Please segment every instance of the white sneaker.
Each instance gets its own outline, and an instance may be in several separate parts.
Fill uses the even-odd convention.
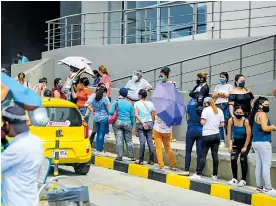
[[[265,189],[265,194],[272,195],[276,195],[276,190],[272,188],[273,189],[267,190],[269,189]]]
[[[98,156],[99,155],[99,151],[94,151],[92,152],[94,156]]]
[[[225,146],[225,142],[223,141],[222,140],[219,146],[220,148],[224,148]]]
[[[246,182],[243,180],[241,180],[238,184],[239,187],[243,187],[246,186]]]
[[[196,173],[194,174],[189,178],[193,180],[197,180],[201,179],[201,176],[196,174]]]
[[[212,175],[211,178],[211,180],[216,181],[218,180],[216,179],[218,179],[216,175]]]
[[[228,182],[226,183],[229,185],[237,186],[238,184],[238,180],[234,178]]]
[[[264,193],[265,191],[264,187],[262,185],[261,187],[257,187],[256,190],[257,193]]]

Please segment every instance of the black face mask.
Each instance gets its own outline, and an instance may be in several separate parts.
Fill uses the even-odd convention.
[[[263,112],[268,113],[270,109],[269,106],[263,106],[262,108]]]
[[[200,80],[200,83],[205,83],[206,81],[205,77],[203,80]]]
[[[200,80],[196,80],[196,83],[197,85],[200,84]]]
[[[235,117],[238,119],[241,119],[243,116],[244,115],[236,114],[235,113]]]

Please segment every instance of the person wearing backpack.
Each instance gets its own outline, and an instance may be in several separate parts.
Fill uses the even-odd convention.
[[[244,109],[240,106],[239,106],[235,108],[234,115],[235,117],[230,118],[228,121],[228,146],[228,150],[231,155],[231,165],[233,178],[227,184],[241,187],[246,186],[246,179],[248,167],[247,164],[247,157],[250,150],[251,128],[248,119],[244,117]],[[240,161],[241,165],[242,177],[241,181],[238,184],[238,167],[237,163],[239,155],[240,155]]]
[[[149,164],[153,165],[154,163],[154,150],[152,134],[153,127],[154,123],[153,122],[155,115],[155,110],[154,106],[152,102],[146,99],[147,95],[147,91],[145,89],[141,89],[138,93],[140,100],[134,103],[134,110],[136,121],[136,130],[138,134],[140,142],[140,147],[139,160],[136,161],[136,164],[140,164],[143,165],[144,159],[144,157],[145,147],[146,141],[149,148],[149,153],[150,155],[148,163]]]

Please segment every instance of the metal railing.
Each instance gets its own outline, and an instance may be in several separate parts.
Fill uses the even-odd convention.
[[[220,72],[224,71],[229,73],[230,78],[230,82],[234,80],[234,74],[243,74],[248,79],[247,84],[254,84],[258,81],[264,81],[276,79],[276,35],[273,35],[264,37],[226,48],[209,53],[197,56],[158,67],[144,71],[143,72],[147,77],[148,80],[155,86],[159,79],[158,80],[159,73],[164,66],[170,67],[172,72],[170,79],[178,83],[180,91],[192,89],[195,84],[196,74],[203,71],[208,73],[208,83],[210,87],[214,86],[219,82],[213,80],[214,76],[219,77]],[[128,75],[123,77],[115,79],[111,82],[120,86],[124,86],[126,82],[130,79],[132,75]],[[183,70],[188,67],[193,67],[189,71]],[[226,59],[225,61],[221,61],[221,59]]]
[[[47,32],[46,43],[47,50],[73,46],[77,45],[110,44],[146,43],[164,40],[169,42],[173,38],[188,36],[193,40],[200,34],[205,33],[211,34],[211,38],[222,38],[227,32],[240,31],[246,31],[248,37],[252,36],[252,31],[264,28],[272,28],[276,27],[275,21],[269,22],[264,20],[276,17],[276,12],[271,12],[271,9],[276,8],[276,6],[266,6],[252,7],[250,2],[248,2],[248,8],[244,9],[226,10],[222,10],[222,6],[223,2],[216,2],[203,1],[195,2],[169,3],[165,5],[159,5],[141,8],[110,11],[81,13],[67,16],[45,22],[48,27]],[[214,6],[215,3],[219,3],[219,11],[215,11]],[[174,11],[180,8],[184,11],[180,14]],[[256,16],[257,11],[262,11],[260,16]],[[211,8],[211,12],[207,12],[207,6]],[[261,24],[255,22],[263,20]],[[242,12],[242,15],[234,15]],[[184,5],[186,9],[185,13]]]

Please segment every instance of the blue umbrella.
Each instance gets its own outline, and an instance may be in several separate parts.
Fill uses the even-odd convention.
[[[31,89],[25,87],[19,83],[18,82],[2,72],[1,75],[1,90],[2,88],[1,95],[1,100],[2,104],[6,105],[9,104],[12,98],[17,104],[22,105],[25,109],[29,110],[33,110],[38,107],[42,107],[42,99],[40,95]]]
[[[152,101],[155,107],[156,113],[159,118],[165,122],[167,126],[178,125],[182,123],[183,116],[184,116],[186,112],[186,108],[184,104],[184,98],[182,94],[175,88],[173,84],[167,83],[158,83],[152,97]]]

